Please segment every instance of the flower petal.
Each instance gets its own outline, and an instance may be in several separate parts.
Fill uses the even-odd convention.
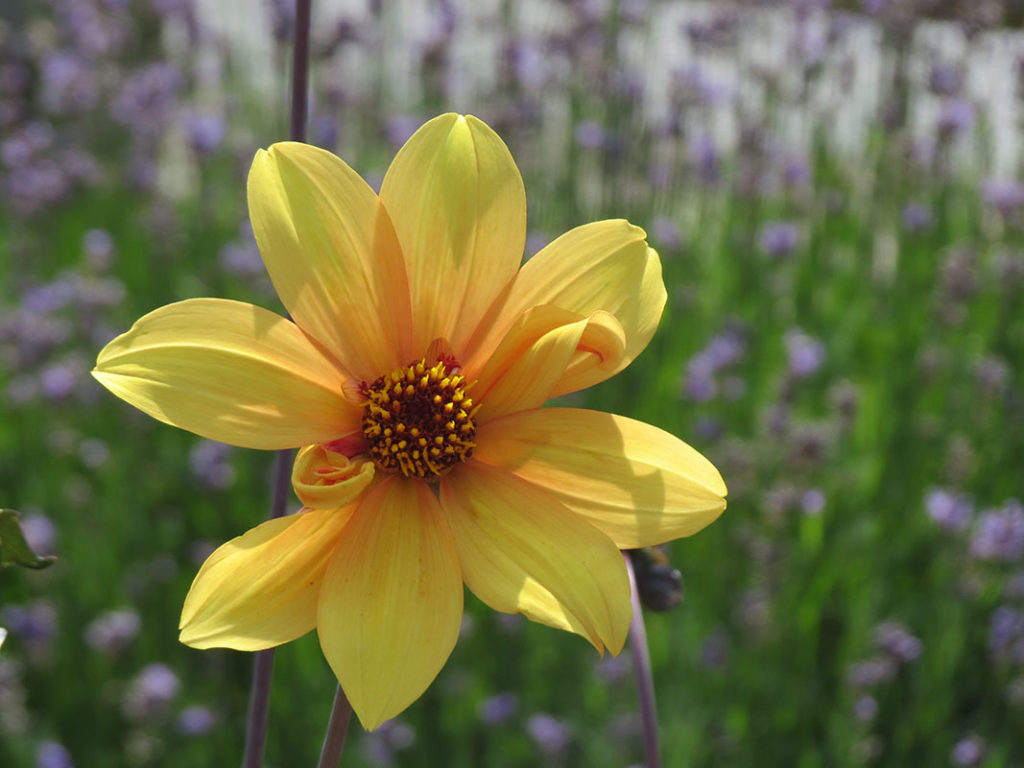
[[[481,324],[481,329],[468,346],[465,363],[490,355],[510,328],[526,310],[537,305],[554,305],[585,317],[600,309],[613,314],[625,330],[625,352],[613,367],[589,364],[586,373],[575,368],[554,388],[552,396],[591,386],[622,370],[643,351],[655,332],[665,304],[666,294],[657,253],[646,244],[646,232],[624,220],[607,220],[580,226],[561,236],[540,251],[524,265],[504,296],[495,303]]]
[[[248,179],[249,208],[254,234],[275,289],[296,323],[333,353],[354,378],[370,381],[402,364],[412,356],[412,332],[408,285],[401,251],[387,212],[370,186],[343,161],[329,152],[302,143],[284,142],[256,154]]]
[[[372,729],[404,710],[423,693],[444,665],[457,640],[463,609],[463,589],[455,544],[433,492],[422,482],[391,478],[371,487],[346,529],[324,580],[319,607],[318,628],[322,650],[365,729]]]
[[[695,533],[715,520],[725,508],[726,487],[714,466],[693,448],[661,429],[632,419],[595,411],[564,408],[551,408],[517,413],[479,427],[473,459],[508,471],[555,496],[563,504],[586,519],[624,549],[648,546]]]
[[[473,461],[456,469],[441,482],[441,500],[455,537],[466,585],[484,602],[499,612],[520,612],[534,620],[581,634],[601,652],[605,646],[615,655],[623,648],[631,616],[629,586],[625,567],[619,551],[605,535],[566,508],[553,495],[508,473]]]
[[[523,255],[526,227],[525,187],[509,151],[494,131],[476,117],[446,114],[429,121],[414,134],[396,156],[383,180],[380,196],[394,224],[408,269],[418,350],[423,349],[436,337],[448,338],[458,355],[490,304],[515,274]]]
[[[335,452],[325,445],[312,445],[299,450],[293,466],[292,484],[298,498],[305,506],[315,509],[336,509],[356,499],[371,482],[375,473],[375,464],[367,458],[352,459],[344,454]]]
[[[310,511],[267,521],[221,546],[206,560],[195,579],[185,601],[180,622],[180,641],[195,648],[223,647],[251,651],[272,647],[297,638],[314,628],[320,587],[324,572],[334,553],[337,539],[354,509],[354,505],[343,509]]]
[[[551,396],[554,389],[560,382],[585,376],[593,366],[611,368],[616,366],[624,351],[624,335],[618,321],[607,312],[597,311],[587,318],[554,306],[539,306],[528,310],[510,330],[478,375],[472,368],[467,368],[465,375],[471,380],[478,379],[474,398],[481,404],[481,423],[515,411],[540,407]]]
[[[161,307],[138,320],[129,331],[115,338],[100,353],[93,376],[110,391],[156,419],[216,441],[249,448],[279,449],[332,440],[360,429],[360,411],[343,398],[344,379],[334,366],[293,323],[265,309],[240,302],[215,299],[193,299]]]

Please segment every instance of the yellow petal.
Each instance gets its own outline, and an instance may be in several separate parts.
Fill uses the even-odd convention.
[[[574,368],[554,389],[552,396],[591,386],[610,377],[624,368],[644,350],[657,328],[666,300],[658,254],[646,244],[646,232],[624,220],[607,220],[580,226],[561,236],[540,251],[523,266],[507,292],[489,311],[477,335],[469,345],[464,364],[468,366],[479,357],[488,357],[508,330],[526,310],[537,305],[554,305],[586,317],[597,310],[609,312],[619,321],[625,333],[625,351],[614,367],[589,365],[586,372]]]
[[[294,324],[269,311],[246,303],[215,299],[193,299],[164,306],[142,317],[130,330],[114,339],[100,353],[93,376],[110,391],[156,419],[216,441],[249,448],[279,449],[332,440],[359,428],[361,412],[342,397],[344,379],[334,366]]]
[[[319,606],[318,629],[322,650],[365,729],[373,729],[405,709],[422,694],[439,672],[455,645],[463,611],[463,592],[457,552],[435,495],[425,483],[392,477],[370,488],[342,536],[336,555],[325,576]]]
[[[669,433],[645,423],[602,412],[563,408],[553,408],[517,413],[479,427],[473,459],[514,473],[545,490],[607,535],[619,548],[633,548],[653,545],[695,533],[715,520],[725,508],[726,487],[714,466],[697,451]]]
[[[628,579],[622,557],[610,539],[580,517],[572,513],[551,494],[504,471],[474,462],[459,467],[441,482],[441,500],[456,540],[465,583],[481,600],[499,612],[522,613],[531,619],[583,635],[601,652],[605,646],[616,655],[625,642],[631,616]]]
[[[488,126],[475,117],[446,114],[429,121],[414,134],[396,156],[383,181],[380,196],[394,224],[407,265],[418,349],[424,349],[437,336],[448,339],[459,357],[464,344],[491,303],[517,271],[522,258],[526,231],[525,192],[520,174],[505,144]]]
[[[473,396],[481,405],[480,417],[481,423],[515,411],[540,407],[550,396],[560,382],[585,377],[592,367],[614,368],[624,351],[624,336],[618,321],[607,312],[599,311],[586,318],[554,306],[538,306],[526,312],[507,334],[479,374],[471,368],[466,369],[466,378],[479,380]]]
[[[256,240],[277,293],[296,323],[333,353],[355,379],[371,381],[413,357],[408,285],[398,241],[383,205],[368,184],[339,158],[324,150],[288,141],[257,152],[249,175],[248,192],[250,215]]]
[[[224,647],[250,651],[272,647],[299,637],[315,627],[319,592],[324,572],[334,553],[338,537],[355,507],[339,510],[318,510],[270,520],[219,547],[202,566],[186,598],[181,617],[181,642],[196,648]]]
[[[336,509],[356,499],[369,484],[374,476],[374,463],[366,458],[351,459],[346,455],[332,451],[321,445],[312,445],[299,450],[293,466],[292,482],[296,495],[305,506],[315,509]]]

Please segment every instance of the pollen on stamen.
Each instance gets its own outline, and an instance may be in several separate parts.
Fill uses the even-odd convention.
[[[424,358],[382,376],[371,384],[363,384],[362,391],[367,398],[362,421],[363,433],[371,456],[381,470],[429,480],[436,479],[472,455],[476,428],[474,417],[480,406],[466,395],[472,384],[466,382],[456,361],[440,358],[432,365]]]

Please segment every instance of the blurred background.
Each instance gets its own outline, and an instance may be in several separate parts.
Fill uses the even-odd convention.
[[[645,419],[681,436],[715,461],[730,487],[729,510],[709,530],[665,548],[685,587],[676,608],[647,614],[666,766],[1024,766],[1024,703],[1024,380],[1024,188],[1022,3],[978,0],[800,0],[752,3],[641,0],[315,1],[309,141],[335,151],[376,186],[396,150],[423,120],[451,108],[480,115],[506,139],[525,177],[529,206],[527,257],[559,233],[589,220],[624,216],[645,228],[662,257],[670,302],[651,348],[621,376],[569,401]],[[271,455],[214,444],[154,422],[106,393],[87,375],[99,347],[147,311],[183,297],[224,296],[279,309],[248,226],[243,183],[255,149],[286,137],[292,15],[287,0],[2,0],[0,37],[0,506],[19,509],[32,546],[60,560],[46,571],[0,571],[0,625],[11,633],[0,651],[0,766],[222,766],[239,764],[252,657],[236,652],[191,650],[176,642],[180,604],[199,565],[212,548],[267,517]],[[490,611],[469,596],[461,640],[441,676],[413,708],[372,735],[352,727],[343,766],[626,766],[643,759],[629,654],[600,660],[582,639]],[[314,765],[336,685],[313,635],[277,652],[266,765]]]

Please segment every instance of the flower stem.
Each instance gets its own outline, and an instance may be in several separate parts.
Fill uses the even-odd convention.
[[[352,712],[351,706],[343,690],[339,685],[336,690],[333,705],[321,753],[318,763],[318,768],[338,768]]]
[[[290,137],[292,141],[305,141],[306,132],[309,62],[309,47],[311,0],[296,0],[295,30],[293,53],[292,87]]]
[[[266,736],[270,690],[274,659],[274,648],[255,652],[253,675],[247,721],[243,768],[261,768]],[[296,9],[294,35],[290,138],[294,141],[305,140],[309,63],[309,43],[311,0],[296,0]],[[288,449],[276,452],[270,519],[281,517],[286,513],[293,451]],[[337,751],[340,756],[340,744]]]
[[[633,613],[630,630],[630,645],[637,686],[638,697],[643,729],[646,768],[660,768],[661,764],[659,753],[657,715],[647,638],[640,599],[633,565],[628,553],[623,553],[629,578]]]
[[[247,720],[243,768],[261,768],[266,735],[270,689],[274,659],[274,648],[255,652],[252,682]],[[292,458],[292,450],[281,450],[275,455],[274,475],[271,508],[269,518],[273,519],[284,515],[286,511]]]

